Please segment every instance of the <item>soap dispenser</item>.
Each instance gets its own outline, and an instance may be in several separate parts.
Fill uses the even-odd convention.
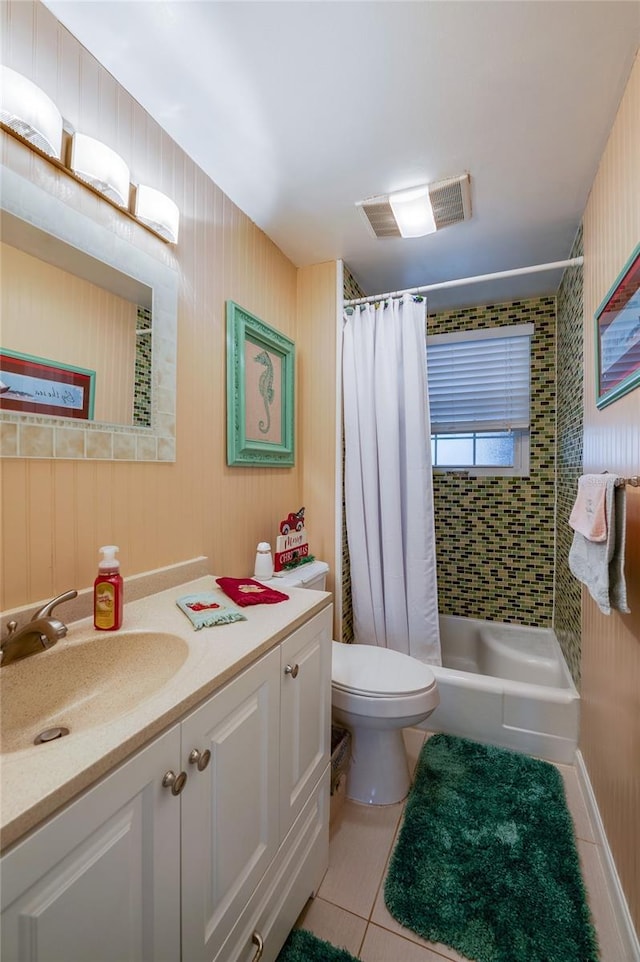
[[[254,578],[262,580],[268,580],[272,578],[274,569],[270,543],[262,542],[257,545],[254,572]]]
[[[99,630],[117,630],[121,627],[123,618],[123,580],[119,572],[120,565],[117,555],[119,548],[113,544],[99,548],[102,558],[99,563],[98,574],[94,583],[94,627]]]

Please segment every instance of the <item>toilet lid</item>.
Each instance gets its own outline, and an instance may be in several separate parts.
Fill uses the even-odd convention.
[[[423,692],[432,688],[436,685],[435,675],[427,665],[403,653],[377,646],[334,642],[332,648],[332,683],[334,687],[370,695],[388,696]]]

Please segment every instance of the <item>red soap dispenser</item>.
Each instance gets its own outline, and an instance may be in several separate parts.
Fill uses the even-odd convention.
[[[120,565],[117,555],[119,547],[112,545],[99,548],[102,555],[97,576],[94,583],[94,627],[99,630],[116,630],[121,627],[123,618],[123,580],[119,572]]]

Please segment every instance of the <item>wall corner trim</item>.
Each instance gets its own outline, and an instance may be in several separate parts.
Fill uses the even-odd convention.
[[[601,847],[603,855],[603,866],[607,888],[616,920],[620,936],[625,948],[625,959],[629,962],[640,962],[640,944],[622,887],[600,814],[593,789],[582,753],[578,749],[575,760],[576,770],[596,839],[596,843]]]

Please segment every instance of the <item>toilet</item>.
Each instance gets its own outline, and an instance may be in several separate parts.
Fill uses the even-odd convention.
[[[346,796],[360,802],[375,805],[392,804],[405,798],[411,784],[402,729],[420,724],[436,709],[440,701],[435,675],[427,665],[408,655],[382,647],[363,644],[345,644],[333,641],[332,672],[332,712],[334,720],[352,732],[352,759],[347,781]]]
[[[353,800],[370,805],[392,804],[405,798],[410,788],[410,777],[402,729],[420,724],[436,709],[440,701],[435,676],[429,666],[408,655],[382,647],[363,644],[346,644],[332,641],[332,713],[334,721],[350,731],[352,736],[351,763],[347,778],[346,795]],[[302,587],[324,591],[328,566],[320,561],[314,561],[270,581],[283,587]]]

